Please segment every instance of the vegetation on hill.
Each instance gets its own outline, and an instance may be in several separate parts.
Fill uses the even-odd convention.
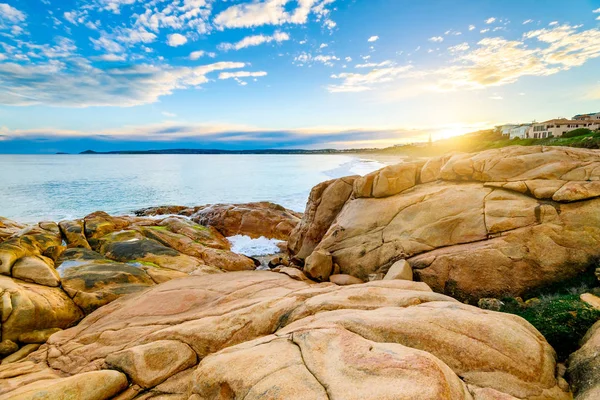
[[[377,153],[390,155],[397,154],[419,157],[434,156],[438,156],[453,152],[474,152],[516,145],[525,146],[543,145],[546,146],[564,146],[594,149],[600,149],[600,131],[591,131],[587,129],[578,129],[561,136],[563,137],[539,139],[509,139],[494,130],[484,130],[444,140],[434,142],[429,145],[414,145],[400,146],[377,150]]]

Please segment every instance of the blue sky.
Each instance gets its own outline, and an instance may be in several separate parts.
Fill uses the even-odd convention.
[[[426,140],[430,132],[438,139],[508,122],[526,122],[600,111],[600,0],[437,0],[421,1],[387,0],[0,0],[0,153],[50,153],[61,151],[179,148],[183,147],[233,149],[382,147],[402,143]]]

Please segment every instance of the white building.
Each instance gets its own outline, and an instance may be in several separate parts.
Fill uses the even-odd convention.
[[[520,125],[514,124],[504,124],[506,125],[499,126],[496,128],[500,130],[503,136],[509,136],[512,129],[517,127]]]
[[[530,124],[525,124],[517,126],[516,126],[510,130],[509,135],[510,139],[519,138],[526,138],[529,130],[531,126]]]
[[[600,112],[596,113],[586,114],[580,114],[573,117],[573,120],[600,120]]]
[[[527,136],[529,138],[537,138],[560,137],[567,132],[582,128],[593,130],[600,130],[600,119],[596,120],[578,120],[556,119],[533,124],[528,131]]]

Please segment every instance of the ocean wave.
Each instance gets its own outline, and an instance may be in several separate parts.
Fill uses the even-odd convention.
[[[359,175],[363,176],[380,169],[386,166],[386,164],[373,160],[357,157],[352,157],[350,160],[342,163],[337,167],[323,172],[324,174],[333,179],[351,175]]]
[[[261,237],[257,239],[253,239],[248,236],[242,235],[237,235],[227,238],[232,246],[231,251],[251,257],[262,256],[279,253],[281,251],[276,244],[283,242],[275,239],[268,239],[264,237]]]

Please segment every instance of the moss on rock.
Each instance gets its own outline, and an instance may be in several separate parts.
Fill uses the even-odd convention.
[[[564,360],[573,352],[579,348],[579,342],[594,323],[600,319],[600,312],[587,304],[581,301],[578,294],[561,294],[549,296],[543,296],[537,301],[526,305],[513,298],[503,299],[504,305],[500,311],[518,315],[533,324],[554,348],[560,360]]]

